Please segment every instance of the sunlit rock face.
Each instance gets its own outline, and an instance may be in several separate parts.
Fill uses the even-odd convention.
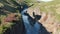
[[[54,0],[36,0],[40,2],[42,1],[43,2],[49,2]]]
[[[35,15],[41,15],[39,7],[34,7],[36,8],[29,8],[27,11],[28,14],[34,19],[33,13],[34,11]]]
[[[34,7],[36,8],[31,9],[33,8],[30,8],[26,11],[29,11],[27,13],[33,18],[34,18],[33,13],[34,11],[35,13],[35,15],[41,15],[41,19],[37,21],[40,22],[42,25],[43,23],[43,25],[47,30],[48,31],[54,34],[55,33],[57,32],[57,26],[56,28],[57,24],[55,23],[57,23],[55,19],[55,17],[52,12],[47,12],[49,13],[43,12],[42,13],[40,9],[39,11],[39,7]]]

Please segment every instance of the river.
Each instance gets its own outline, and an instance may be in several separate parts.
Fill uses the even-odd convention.
[[[26,30],[26,34],[49,34],[46,29],[41,25],[43,24],[40,24],[37,20],[34,25],[35,26],[31,26],[31,25],[28,18],[29,18],[29,16],[24,14],[25,12],[26,14],[27,8],[26,8],[22,11],[21,12],[23,21],[24,21],[25,28]],[[33,23],[32,19],[31,22]],[[31,18],[30,17],[30,19],[31,19]]]

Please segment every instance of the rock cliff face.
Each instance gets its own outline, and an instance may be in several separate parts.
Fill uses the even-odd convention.
[[[48,12],[48,13],[40,11],[39,7],[31,8],[32,7],[28,8],[27,13],[33,18],[34,18],[33,13],[34,11],[35,15],[41,15],[42,16],[40,20],[38,20],[39,22],[43,24],[44,27],[46,27],[46,29],[50,32],[54,34],[60,34],[60,31],[59,33],[57,29],[59,29],[60,25],[59,21],[55,19],[57,18],[56,17],[55,14],[54,16],[52,12]]]

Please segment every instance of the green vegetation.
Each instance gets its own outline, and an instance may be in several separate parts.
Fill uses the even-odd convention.
[[[16,8],[21,7],[19,5],[21,5],[22,3],[26,3],[29,7],[31,5],[34,4],[34,5],[32,6],[32,8],[38,6],[40,7],[40,9],[42,12],[53,12],[56,17],[56,19],[60,21],[60,14],[56,13],[56,10],[57,8],[60,8],[60,7],[58,7],[58,5],[60,6],[59,4],[60,4],[60,0],[55,0],[51,2],[41,2],[39,3],[39,2],[37,2],[37,0],[25,0],[24,2],[23,0],[18,0],[17,2],[16,0],[10,0],[8,1],[8,0],[0,0],[0,8],[2,8],[2,9],[0,9],[0,13],[2,12],[2,14],[0,14],[0,34],[3,34],[3,33],[7,28],[10,28],[12,24],[13,25],[13,23],[10,22],[6,24],[2,23],[4,18],[7,17],[7,16],[9,13],[17,13],[18,15],[20,15],[19,17],[21,17],[21,15],[20,15],[19,10]],[[18,5],[18,4],[20,4]],[[3,10],[3,11],[2,11]]]
[[[6,30],[9,28],[11,28],[12,24],[13,25],[15,24],[11,22],[4,22],[4,19],[9,15],[7,14],[14,13],[15,13],[19,16],[16,18],[21,18],[21,14],[18,12],[20,11],[16,9],[20,6],[16,5],[19,4],[21,3],[19,3],[14,0],[8,0],[10,1],[6,0],[0,0],[0,9],[1,7],[0,12],[0,34],[3,34],[5,31]],[[21,19],[16,19],[19,20]],[[17,4],[16,4],[16,3],[17,3]]]
[[[42,2],[38,3],[38,2],[33,4],[35,5],[31,8],[38,6],[40,7],[41,12],[53,12],[53,13],[56,17],[56,19],[60,21],[60,14],[56,13],[58,12],[58,10],[55,9],[60,8],[60,0],[54,0],[50,2]],[[59,11],[59,12],[60,12],[60,11]]]
[[[59,17],[60,14],[56,13],[56,9],[59,7],[60,8],[59,6],[60,2],[60,0],[55,0],[51,2],[47,2],[41,3],[40,4],[41,9],[40,7],[41,10],[47,12],[45,11],[49,12],[53,12],[55,14],[56,18],[56,19],[60,21],[60,17],[59,19],[60,15]],[[58,12],[58,11],[57,10],[57,12]]]

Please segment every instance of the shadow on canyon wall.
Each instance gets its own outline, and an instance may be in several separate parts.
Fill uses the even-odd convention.
[[[20,21],[13,21],[14,25],[11,26],[11,28],[9,28],[2,34],[25,34],[25,27],[22,20],[18,20]]]

